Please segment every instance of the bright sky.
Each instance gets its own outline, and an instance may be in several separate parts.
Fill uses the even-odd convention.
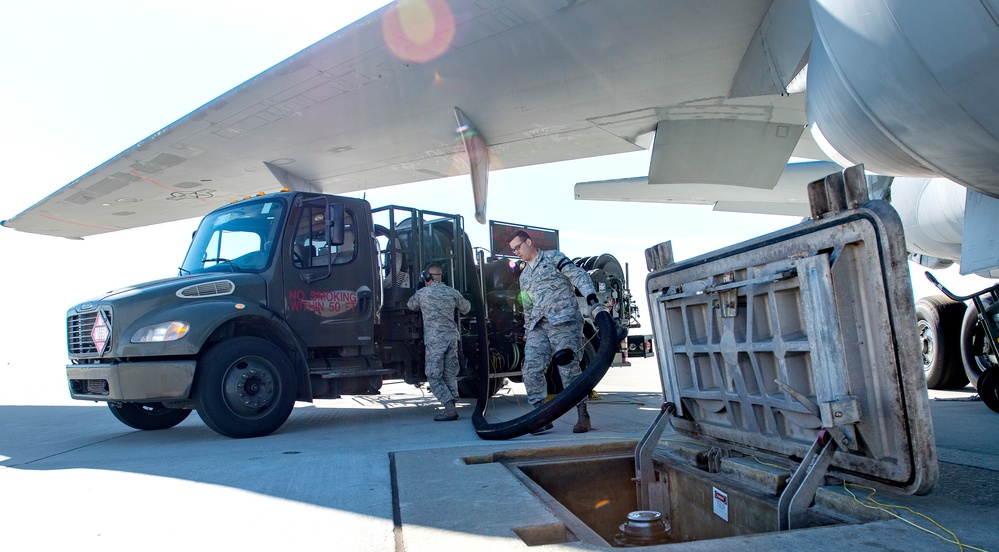
[[[265,1],[177,0],[168,4],[125,0],[55,1],[8,4],[0,24],[0,54],[5,84],[0,89],[0,148],[6,180],[0,219],[8,219],[106,160],[256,74],[378,7],[385,2]],[[676,259],[683,259],[797,223],[796,218],[718,213],[704,207],[608,202],[576,202],[572,192],[575,182],[647,175],[650,154],[643,152],[491,173],[487,215],[492,219],[560,229],[561,249],[571,257],[611,253],[630,267],[631,287],[638,294],[644,333],[651,333],[644,295],[645,248],[672,239]],[[0,253],[5,258],[4,316],[0,317],[0,377],[15,376],[19,370],[45,370],[44,386],[65,394],[65,312],[70,306],[114,288],[175,275],[197,221],[190,220],[71,241],[0,229]],[[488,246],[486,230],[474,221],[468,176],[368,191],[367,198],[375,206],[390,203],[463,214],[474,245]],[[967,292],[976,287],[952,269],[937,275],[957,291]],[[915,281],[917,297],[933,292],[921,277]]]

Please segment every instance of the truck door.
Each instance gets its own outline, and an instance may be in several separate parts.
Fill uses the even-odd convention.
[[[375,262],[368,216],[363,204],[349,203],[344,210],[344,238],[342,244],[329,243],[327,228],[327,201],[302,202],[290,219],[290,239],[285,239],[286,253],[283,257],[286,288],[284,317],[309,348],[337,347],[345,357],[362,354],[373,345],[374,321],[373,299]]]

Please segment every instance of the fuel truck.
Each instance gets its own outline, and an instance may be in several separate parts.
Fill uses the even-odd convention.
[[[296,401],[378,394],[386,379],[420,385],[425,382],[421,314],[407,310],[406,303],[421,283],[420,273],[431,263],[442,265],[445,281],[470,300],[472,311],[461,319],[459,386],[462,396],[471,397],[484,385],[491,396],[509,380],[519,381],[523,357],[523,311],[518,299],[520,263],[506,251],[509,235],[525,228],[543,250],[558,247],[558,231],[491,221],[492,254],[474,253],[460,216],[391,205],[375,209],[362,199],[285,190],[238,201],[209,213],[199,224],[177,276],[109,292],[104,296],[75,305],[67,313],[68,364],[66,368],[70,394],[73,399],[106,402],[112,414],[125,425],[142,430],[166,429],[181,423],[194,409],[212,430],[233,438],[267,436],[288,419]],[[637,327],[637,310],[620,263],[609,254],[573,259],[591,275],[600,300],[620,327]],[[591,338],[581,353],[583,370],[597,345]],[[595,336],[593,321],[587,318],[584,330],[587,339]],[[559,377],[548,379],[553,392],[560,391]],[[589,317],[584,298],[579,297],[581,312]],[[487,376],[476,366],[489,366]]]

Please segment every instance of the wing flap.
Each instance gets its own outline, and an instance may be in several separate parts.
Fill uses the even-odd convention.
[[[699,183],[661,184],[649,184],[648,178],[643,177],[606,181],[583,182],[575,185],[575,199],[633,201],[701,205],[712,205],[714,210],[736,212],[798,216],[808,217],[810,213],[806,184],[842,169],[832,162],[817,161],[787,164],[776,184],[770,189],[732,185]]]
[[[803,125],[772,122],[723,119],[703,119],[699,120],[674,120],[660,121],[653,150],[649,176],[651,184],[674,184],[688,182],[699,182],[747,187],[770,188],[776,183],[802,133]]]

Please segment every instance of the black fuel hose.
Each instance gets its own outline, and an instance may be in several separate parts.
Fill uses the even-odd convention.
[[[606,373],[613,361],[618,345],[626,334],[626,330],[617,326],[607,311],[601,309],[596,315],[595,320],[599,336],[603,336],[595,357],[582,374],[569,386],[541,407],[512,420],[495,423],[488,423],[483,415],[489,396],[488,374],[480,363],[479,383],[476,406],[472,416],[472,422],[478,436],[485,440],[506,440],[524,435],[556,420],[576,405],[589,394]]]

